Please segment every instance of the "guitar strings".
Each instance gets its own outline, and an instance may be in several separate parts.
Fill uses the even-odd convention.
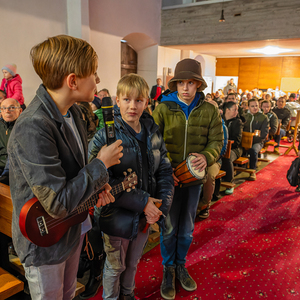
[[[85,211],[97,203],[99,191],[94,194],[91,197],[78,207],[71,213],[69,215],[62,219],[53,219],[51,216],[45,217],[45,222],[48,229],[49,230],[50,230],[63,223],[77,214],[79,214]],[[112,188],[111,193],[113,196],[126,189],[127,188],[123,187],[123,182]]]
[[[86,209],[80,212],[79,210],[78,212],[78,208],[85,205],[85,204],[86,203],[82,204],[71,213],[69,215],[62,219],[53,219],[53,218],[49,216],[45,218],[45,222],[48,229],[52,229],[57,226],[63,223],[70,218],[88,209]],[[98,195],[95,194],[89,198],[86,202],[88,202],[91,204],[88,208],[96,204],[95,201],[96,200]],[[113,196],[114,194],[115,196],[115,190],[113,187],[111,192]]]

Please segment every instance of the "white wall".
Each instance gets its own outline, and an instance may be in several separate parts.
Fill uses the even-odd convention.
[[[53,0],[49,1],[43,0],[28,0],[24,1],[16,0],[5,1],[1,0],[0,10],[1,20],[1,28],[0,67],[8,63],[15,63],[17,66],[17,72],[23,80],[23,92],[26,105],[32,100],[41,81],[33,69],[29,56],[30,50],[33,46],[51,36],[59,34],[66,34],[66,0]]]
[[[101,81],[97,89],[108,88],[112,95],[115,95],[117,83],[120,78],[121,70],[120,60],[121,56],[120,44],[120,40],[129,35],[135,33],[138,35],[141,33],[149,38],[149,43],[145,40],[138,40],[130,43],[138,54],[138,74],[145,77],[150,87],[156,82],[157,72],[157,62],[155,59],[156,54],[155,45],[159,44],[160,36],[160,28],[161,0],[128,0],[124,1],[98,0],[89,0],[90,41],[97,53],[99,58],[98,65],[98,71]],[[140,47],[142,42],[146,46]]]
[[[137,44],[138,60],[138,70],[146,79],[150,86],[154,84],[157,76],[157,62],[155,58],[157,54],[154,45],[158,45],[160,38],[160,28],[161,0],[128,0],[124,1],[118,0],[54,0],[50,1],[42,0],[12,0],[6,1],[0,0],[1,30],[0,68],[7,63],[16,63],[18,72],[23,80],[23,89],[26,105],[32,100],[41,81],[34,71],[29,56],[30,49],[36,44],[51,36],[62,34],[70,34],[84,39],[91,43],[99,57],[99,73],[101,81],[97,88],[108,88],[114,96],[117,83],[120,77],[120,57],[121,53],[120,40],[127,35],[134,33],[141,33],[150,38],[148,43],[144,40],[140,49]]]
[[[140,51],[138,51],[138,69],[137,73],[142,76],[148,83],[150,90],[152,86],[156,84],[156,80],[158,76],[157,71],[158,46],[159,45],[155,45],[146,48]]]
[[[122,37],[103,33],[98,31],[91,30],[90,34],[91,38],[90,42],[94,48],[97,53],[98,57],[98,74],[100,79],[100,83],[98,85],[98,90],[105,88],[107,88],[112,96],[116,95],[116,91],[117,83],[120,78],[121,72],[121,45],[120,41]]]

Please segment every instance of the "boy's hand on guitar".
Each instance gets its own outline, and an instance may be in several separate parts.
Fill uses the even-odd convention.
[[[115,199],[111,194],[110,192],[112,188],[111,187],[108,183],[104,185],[104,190],[99,194],[99,198],[96,205],[98,208],[102,206],[104,206],[115,201]]]
[[[149,196],[148,201],[144,209],[144,214],[145,212],[146,217],[153,218],[159,218],[162,214],[162,212],[157,208],[161,206],[162,200],[160,199],[158,199],[150,197]]]
[[[101,148],[97,155],[98,160],[99,159],[105,164],[106,168],[108,168],[114,165],[119,164],[120,164],[120,159],[123,155],[122,151],[123,149],[123,147],[121,145],[122,141],[120,140],[115,141],[115,142],[108,146],[106,145]]]

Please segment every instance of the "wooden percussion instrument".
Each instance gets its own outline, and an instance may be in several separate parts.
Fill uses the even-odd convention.
[[[205,176],[205,170],[200,171],[195,169],[192,165],[192,160],[197,157],[193,155],[189,155],[186,160],[180,163],[176,168],[174,172],[175,176],[179,179],[180,183],[189,183],[194,181],[203,179]]]

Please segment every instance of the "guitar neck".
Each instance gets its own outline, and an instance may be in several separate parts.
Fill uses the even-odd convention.
[[[104,190],[102,188],[101,190],[92,195],[91,197],[76,209],[78,214],[79,214],[87,210],[95,205],[96,205],[97,202],[99,198],[99,194]],[[121,183],[116,185],[111,188],[113,189],[109,192],[114,196],[121,192],[125,190],[123,182]]]

